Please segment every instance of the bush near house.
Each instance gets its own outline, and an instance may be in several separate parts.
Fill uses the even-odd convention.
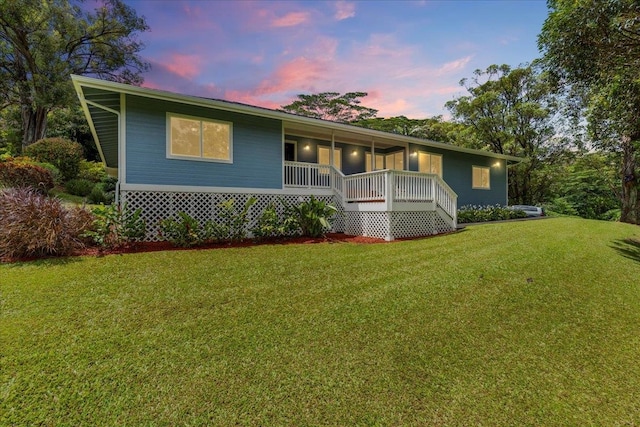
[[[92,191],[95,185],[95,183],[86,179],[75,178],[70,180],[65,183],[65,188],[67,193],[78,196],[85,197],[89,195]]]
[[[43,166],[31,163],[27,159],[21,158],[10,158],[0,163],[0,187],[15,188],[29,187],[41,192],[46,193],[54,187],[54,179],[51,171]]]
[[[475,205],[467,205],[461,207],[458,211],[458,215],[457,220],[459,224],[466,223],[483,222],[504,220],[522,218],[526,218],[526,213],[520,210],[514,210],[498,205],[477,206]]]
[[[66,208],[58,198],[51,198],[38,192],[32,188],[11,188],[0,191],[0,258],[8,258],[35,257],[52,255],[61,256],[70,254],[74,250],[84,247],[87,242],[82,235],[86,230],[90,228],[94,218],[91,213],[81,208]]]
[[[77,177],[80,169],[80,163],[84,155],[83,150],[81,145],[75,142],[61,138],[45,138],[34,143],[25,148],[24,154],[37,160],[37,161],[51,163],[60,170],[63,180],[66,181]]]

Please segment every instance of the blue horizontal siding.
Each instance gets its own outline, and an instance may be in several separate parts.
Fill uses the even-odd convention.
[[[127,95],[126,104],[126,182],[132,184],[171,185],[228,187],[251,188],[282,188],[282,126],[279,120],[264,118],[172,102]],[[166,147],[166,116],[167,112],[232,122],[233,126],[233,164],[167,158]]]

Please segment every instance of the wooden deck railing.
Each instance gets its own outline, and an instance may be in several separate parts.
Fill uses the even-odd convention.
[[[384,170],[347,175],[330,166],[301,162],[285,162],[284,170],[285,174],[285,187],[333,189],[342,198],[343,202],[386,202],[392,211],[394,203],[427,202],[433,202],[443,210],[455,221],[457,214],[457,194],[437,175],[408,171]]]

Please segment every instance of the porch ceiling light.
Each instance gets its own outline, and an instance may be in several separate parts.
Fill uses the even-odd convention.
[[[353,156],[357,156],[358,152],[356,149],[353,149],[352,154]]]
[[[500,161],[496,161],[492,166],[497,168],[501,167],[501,163]]]

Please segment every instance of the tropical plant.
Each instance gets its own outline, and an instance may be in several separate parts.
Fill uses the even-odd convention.
[[[287,214],[294,218],[300,231],[303,236],[316,237],[321,237],[325,232],[331,228],[333,220],[338,212],[336,207],[323,201],[317,199],[311,195],[310,200],[301,202],[297,205],[288,205],[286,210]]]
[[[220,216],[222,230],[227,230],[228,238],[234,241],[241,240],[247,237],[247,226],[249,222],[248,214],[251,207],[258,200],[254,197],[250,197],[245,203],[241,211],[237,211],[234,199],[230,199],[218,205],[221,209]]]
[[[139,208],[134,211],[129,210],[126,204],[122,207],[115,205],[98,206],[92,210],[93,214],[95,218],[92,229],[86,232],[85,236],[92,238],[95,243],[104,248],[115,248],[140,241],[146,236],[146,223],[142,215],[142,210]]]
[[[288,236],[298,232],[298,227],[296,219],[285,211],[281,216],[277,210],[275,204],[270,203],[261,214],[251,232],[256,239],[273,238]]]
[[[81,208],[66,208],[59,199],[46,196],[30,188],[13,188],[0,191],[0,258],[13,258],[50,255],[63,256],[85,246],[84,234],[91,227],[93,220],[91,213]]]

